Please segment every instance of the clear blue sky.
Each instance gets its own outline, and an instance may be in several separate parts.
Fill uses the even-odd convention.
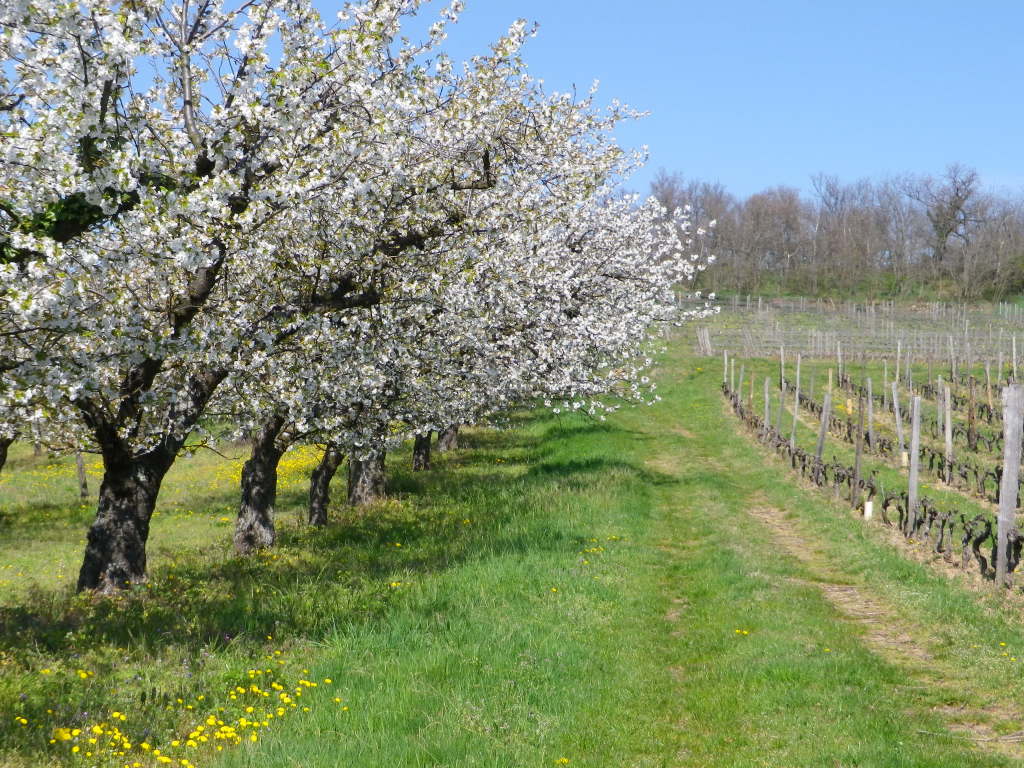
[[[540,32],[524,51],[532,73],[552,89],[587,88],[595,77],[601,81],[601,100],[617,98],[652,115],[619,133],[622,144],[650,147],[650,163],[628,186],[643,193],[659,166],[699,179],[719,181],[739,196],[781,184],[809,190],[809,176],[822,170],[848,180],[902,173],[939,173],[952,161],[975,167],[988,187],[1024,190],[1024,45],[1024,3],[1007,0],[970,3],[941,0],[773,1],[698,2],[663,0],[468,0],[465,15],[449,36],[448,52],[459,59],[481,51],[517,17],[540,23]]]

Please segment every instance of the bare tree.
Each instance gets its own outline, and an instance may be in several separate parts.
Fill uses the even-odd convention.
[[[933,260],[939,264],[945,263],[955,241],[968,243],[973,228],[977,221],[976,198],[979,184],[977,171],[955,164],[948,166],[943,176],[937,179],[928,175],[909,182],[906,189],[907,195],[922,205],[932,230],[931,251]]]
[[[716,290],[747,292],[855,293],[873,295],[902,295],[921,290],[944,293],[958,299],[997,298],[1024,288],[1024,198],[984,192],[976,170],[951,164],[941,176],[901,177],[845,183],[834,175],[818,174],[811,178],[812,196],[805,198],[794,188],[774,187],[737,201],[722,185],[689,180],[677,173],[659,172],[651,186],[652,193],[669,208],[691,205],[699,222],[718,220],[711,243],[718,261],[702,278]]]

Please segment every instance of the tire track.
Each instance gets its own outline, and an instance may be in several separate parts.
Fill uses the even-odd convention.
[[[963,700],[960,682],[966,683],[955,669],[943,664],[913,635],[911,629],[890,606],[859,586],[839,582],[841,577],[814,548],[814,541],[797,528],[794,520],[786,517],[784,510],[764,504],[764,499],[753,498],[748,506],[749,513],[768,530],[781,550],[798,560],[806,569],[810,578],[793,580],[819,590],[823,596],[846,621],[860,629],[863,642],[874,653],[905,672],[908,679],[940,692],[948,703],[931,709],[945,722],[948,733],[929,734],[939,737],[958,735],[973,741],[977,748],[1024,761],[1024,731],[1000,735],[998,723],[1020,723],[1024,718],[1018,702],[1001,701],[982,708]]]

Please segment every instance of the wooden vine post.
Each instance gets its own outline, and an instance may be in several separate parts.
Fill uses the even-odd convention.
[[[907,511],[904,534],[909,537],[916,528],[918,500],[918,484],[920,441],[920,410],[921,400],[920,396],[914,396],[912,403],[911,432],[910,463]]]
[[[897,343],[896,364],[895,368],[894,381],[899,383],[900,379],[900,372],[902,349],[902,341],[898,339]]]
[[[869,449],[874,450],[876,445],[874,426],[873,401],[873,395],[872,382],[871,378],[866,378],[867,398],[867,433]]]
[[[886,359],[883,359],[883,411],[887,413],[890,409],[889,400],[888,371],[888,364]]]
[[[946,484],[950,484],[952,479],[953,451],[952,422],[951,393],[950,386],[947,384],[944,388],[944,399],[943,403],[944,423],[945,453],[945,469],[944,476]]]
[[[777,431],[779,432],[781,437],[783,426],[783,417],[786,393],[784,371],[784,347],[780,347],[779,389],[779,400],[777,413],[777,417],[775,421]]]
[[[954,349],[954,344],[952,335],[948,335],[949,351],[949,357],[950,369],[949,377],[951,382],[955,382],[957,379],[956,364]]]
[[[986,360],[985,368],[986,372],[986,387],[987,401],[990,412],[993,410],[992,391],[992,384],[990,366],[990,361]]]
[[[851,484],[850,499],[851,506],[855,510],[859,508],[860,504],[860,498],[861,460],[864,440],[865,412],[865,405],[863,393],[858,397],[858,409],[859,417],[857,435],[853,479]]]
[[[825,396],[815,455],[816,460],[820,462],[822,458],[826,436],[827,434],[832,402],[832,395],[831,391],[827,391]]]
[[[1024,385],[1014,383],[1003,389],[1004,425],[1004,436],[1003,473],[1000,485],[997,531],[996,586],[1008,586],[1007,574],[1008,568],[1008,534],[1015,524],[1016,511],[1018,500],[1018,484],[1021,458],[1022,416],[1024,412]]]
[[[900,453],[901,461],[901,466],[907,467],[907,454],[902,421],[899,403],[898,392],[898,385],[895,380],[891,385],[893,411],[897,435],[898,449]]]
[[[976,380],[973,375],[969,377],[969,393],[967,438],[969,450],[974,453],[977,449],[977,444],[978,440],[976,418]]]
[[[764,439],[767,440],[771,428],[770,413],[770,378],[765,376],[764,383]]]
[[[800,402],[801,368],[801,354],[798,353],[796,363],[795,395],[794,400],[792,426],[790,440],[790,449],[795,451],[796,445],[797,424],[799,416]]]

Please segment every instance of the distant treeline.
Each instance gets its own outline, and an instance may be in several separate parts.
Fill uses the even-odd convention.
[[[834,176],[820,174],[812,178],[813,194],[807,197],[794,188],[778,186],[739,200],[720,184],[686,179],[678,174],[661,171],[651,185],[651,193],[671,209],[689,204],[695,209],[697,222],[717,221],[710,244],[718,262],[701,276],[701,288],[724,292],[818,295],[907,296],[960,299],[999,299],[1024,290],[1024,197],[985,191],[975,170],[952,164],[941,176],[909,176],[844,183]]]

